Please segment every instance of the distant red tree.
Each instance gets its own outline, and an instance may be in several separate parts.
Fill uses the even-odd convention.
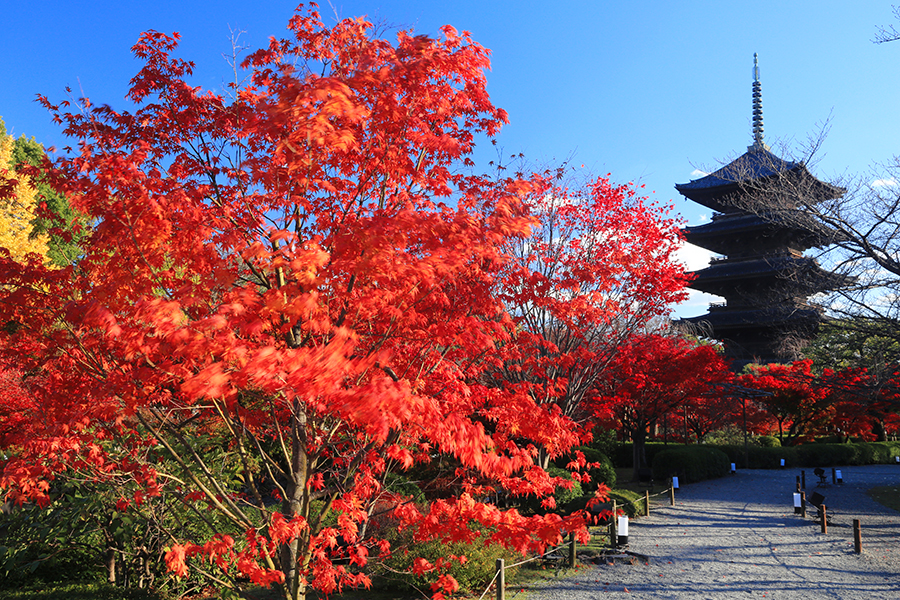
[[[771,393],[755,399],[756,404],[762,408],[771,416],[783,446],[793,445],[805,437],[826,432],[834,413],[834,397],[830,388],[821,381],[811,370],[812,360],[794,361],[791,365],[772,364],[758,367],[751,373],[743,375],[738,379],[742,385]],[[830,370],[824,377],[830,377]]]
[[[595,414],[606,417],[603,425],[620,429],[633,441],[633,462],[636,478],[638,469],[646,466],[645,445],[650,429],[660,422],[664,416],[677,413],[685,404],[713,393],[717,385],[729,380],[731,375],[723,358],[712,345],[700,345],[681,338],[658,335],[635,336],[620,348],[604,377],[595,406]]]

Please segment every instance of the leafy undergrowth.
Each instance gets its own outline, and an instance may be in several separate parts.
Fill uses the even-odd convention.
[[[55,582],[53,583],[34,583],[12,589],[6,588],[0,590],[0,595],[6,600],[165,600],[165,597],[138,589],[125,589],[100,583],[72,582]]]

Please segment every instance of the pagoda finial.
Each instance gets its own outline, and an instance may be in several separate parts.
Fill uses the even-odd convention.
[[[752,100],[753,104],[752,117],[753,126],[752,130],[753,134],[754,142],[747,150],[751,151],[769,150],[763,140],[763,133],[764,129],[763,122],[761,85],[760,81],[758,59],[758,54],[754,52],[753,80],[752,89]]]

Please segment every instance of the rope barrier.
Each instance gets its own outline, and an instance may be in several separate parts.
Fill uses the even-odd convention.
[[[565,548],[566,544],[562,544],[548,551],[541,555],[530,558],[508,566],[505,568],[511,568],[519,566],[526,563],[535,561],[561,549],[561,548]]]
[[[483,593],[479,598],[479,600],[483,600],[484,596],[489,592],[492,585],[493,585],[500,573],[499,571],[495,572],[495,573],[494,577],[488,585],[486,589]]]

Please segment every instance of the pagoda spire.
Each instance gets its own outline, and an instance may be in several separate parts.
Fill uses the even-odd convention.
[[[754,52],[753,80],[752,89],[752,120],[753,124],[752,131],[754,140],[752,145],[748,147],[748,151],[754,152],[769,149],[763,140],[763,134],[764,128],[763,123],[762,100],[761,86],[759,73],[758,54]]]

